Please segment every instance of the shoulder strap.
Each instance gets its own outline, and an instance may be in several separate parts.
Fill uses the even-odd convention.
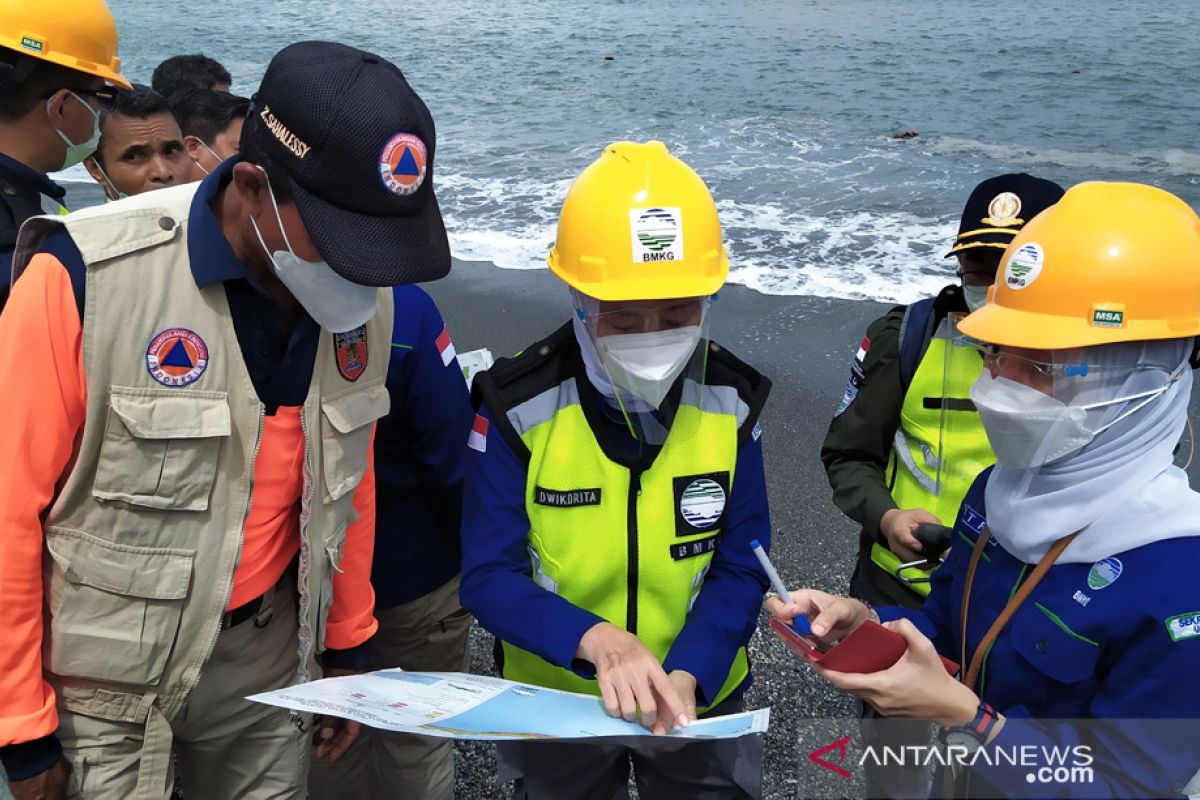
[[[569,322],[549,336],[533,344],[514,357],[497,359],[491,368],[475,375],[472,385],[472,403],[476,410],[486,407],[497,430],[518,458],[527,461],[530,456],[528,448],[508,419],[509,410],[574,376],[572,355],[578,359],[578,352],[571,323]]]
[[[62,226],[68,230],[88,265],[165,243],[181,235],[198,184],[187,185],[148,192],[115,203],[86,208],[65,216],[40,215],[25,221],[18,235],[13,258],[13,281],[17,279],[47,236]]]
[[[909,305],[905,311],[900,330],[899,370],[902,393],[906,394],[917,369],[939,324],[952,311],[966,309],[960,285],[953,284],[945,287],[934,298],[927,298]]]
[[[772,387],[771,381],[748,364],[716,342],[709,342],[708,353],[707,380],[719,384],[733,386],[742,402],[746,404],[748,411],[745,419],[740,422],[738,441],[739,448],[744,445],[752,434]]]

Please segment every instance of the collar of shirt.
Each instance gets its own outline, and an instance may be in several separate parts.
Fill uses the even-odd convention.
[[[267,298],[267,292],[248,270],[236,255],[213,211],[212,204],[221,190],[230,183],[234,164],[241,160],[239,156],[234,156],[224,162],[202,181],[193,199],[190,211],[187,247],[194,278],[198,287],[203,288],[214,283],[240,279],[245,280],[260,294]]]
[[[35,191],[61,203],[62,199],[67,191],[44,174],[40,173],[11,157],[0,152],[0,177],[13,183],[19,184],[21,188]]]

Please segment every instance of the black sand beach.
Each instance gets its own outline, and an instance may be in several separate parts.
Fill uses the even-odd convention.
[[[835,508],[817,455],[828,420],[842,395],[850,363],[865,326],[886,307],[874,303],[801,297],[766,296],[737,285],[724,288],[711,311],[714,338],[770,377],[775,385],[763,416],[764,444],[774,532],[773,559],[787,584],[843,592],[854,562],[857,528]],[[816,791],[823,797],[860,794],[859,786],[807,760],[807,754],[854,730],[847,722],[839,734],[802,733],[797,723],[801,717],[850,719],[854,714],[853,703],[824,684],[768,631],[765,615],[751,645],[755,681],[747,696],[748,708],[772,708],[771,727],[766,739],[765,797],[775,800],[809,797]],[[566,288],[547,270],[511,271],[480,263],[456,262],[450,276],[426,287],[438,302],[459,352],[486,346],[497,356],[511,354],[552,331],[570,317]],[[509,796],[496,780],[493,748],[479,743],[459,743],[458,797],[474,799]],[[491,637],[477,627],[473,635],[475,672],[493,670]]]

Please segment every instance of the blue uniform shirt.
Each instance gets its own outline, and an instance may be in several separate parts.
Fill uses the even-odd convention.
[[[587,664],[574,658],[583,633],[604,619],[535,584],[527,546],[530,524],[525,505],[527,469],[499,435],[490,435],[484,453],[473,449],[468,453],[463,508],[463,558],[462,601],[485,628],[499,638],[586,678],[595,677]],[[733,486],[729,495],[727,523],[700,592],[684,626],[663,662],[664,671],[682,669],[695,676],[702,705],[707,703],[723,686],[738,648],[746,643],[753,632],[767,581],[748,542],[757,539],[769,549],[770,529],[761,441],[751,436],[738,453]],[[584,382],[580,391],[596,391]]]
[[[1175,797],[1200,769],[1200,698],[1190,680],[1200,673],[1200,584],[1194,572],[1200,561],[1200,520],[1196,521],[1198,536],[1154,542],[1094,564],[1055,564],[1003,630],[983,661],[976,693],[1008,719],[991,748],[1091,746],[1095,782],[1055,786],[1055,796]],[[931,594],[922,609],[879,608],[882,620],[908,618],[930,637],[941,654],[957,662],[961,657],[961,615],[964,583],[971,552],[986,521],[984,498],[989,469],[976,480],[961,506],[949,559],[934,575]],[[967,661],[1018,586],[1034,568],[1009,555],[993,538],[986,546],[972,587],[967,634]],[[975,774],[1000,789],[1000,796],[1047,796],[1048,786],[1027,783],[1028,767],[1000,762],[1004,765],[981,767]],[[1123,720],[1109,724],[1077,725],[1064,720]],[[1192,726],[1192,736],[1179,735],[1184,724]]]
[[[377,531],[372,577],[378,607],[390,607],[412,601],[449,582],[459,571],[462,488],[466,443],[474,417],[467,387],[441,316],[432,298],[417,286],[394,287],[395,315],[387,382],[391,403],[390,413],[377,424],[375,444]]]
[[[5,305],[10,287],[12,258],[17,234],[22,223],[30,217],[45,212],[43,197],[50,201],[46,206],[60,206],[66,191],[47,176],[0,152],[0,310]]]

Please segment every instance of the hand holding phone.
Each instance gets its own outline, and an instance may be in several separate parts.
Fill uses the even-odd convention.
[[[773,617],[770,621],[771,626],[790,649],[810,661],[831,670],[850,673],[872,673],[890,668],[902,657],[908,647],[904,637],[870,620],[864,622],[853,631],[831,647],[825,649],[813,638],[801,635],[797,630]],[[954,675],[959,671],[958,665],[942,656],[942,661],[949,674]]]

